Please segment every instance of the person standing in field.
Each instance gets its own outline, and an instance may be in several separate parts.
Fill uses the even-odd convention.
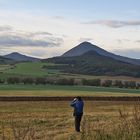
[[[73,107],[74,107],[74,111],[73,115],[75,118],[75,130],[78,132],[80,132],[80,123],[83,115],[83,111],[84,103],[81,97],[77,96],[79,97],[74,98],[74,99],[71,103],[70,105]]]

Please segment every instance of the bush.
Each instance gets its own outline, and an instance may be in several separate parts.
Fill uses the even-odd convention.
[[[102,84],[103,87],[111,87],[112,85],[112,80],[105,80]]]
[[[101,80],[99,79],[92,79],[86,80],[88,79],[82,79],[82,83],[83,85],[94,86],[100,86],[101,84]]]
[[[42,77],[37,77],[35,80],[35,84],[38,84],[36,85],[41,84],[45,85],[47,83],[46,78]]]
[[[50,78],[46,78],[46,84],[49,84],[54,85],[56,83],[56,79]]]
[[[140,83],[137,83],[136,88],[137,89],[139,89],[140,87]]]
[[[132,89],[136,88],[136,82],[134,81],[125,81],[124,83],[124,87],[127,88],[132,88]]]
[[[75,80],[73,79],[74,78],[70,79],[62,78],[64,79],[60,79],[56,80],[55,84],[58,85],[74,85],[75,83],[74,84]]]
[[[124,87],[123,82],[119,80],[114,81],[114,84],[113,84],[115,87],[122,88]]]
[[[7,79],[7,83],[10,84],[18,84],[22,81],[21,80],[19,77],[10,77]]]
[[[0,84],[4,84],[5,82],[5,80],[4,79],[0,79]]]
[[[34,84],[35,82],[33,78],[31,77],[27,77],[23,79],[22,78],[22,82],[25,84]]]

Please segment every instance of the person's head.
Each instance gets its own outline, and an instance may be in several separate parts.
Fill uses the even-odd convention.
[[[75,97],[78,99],[76,100],[81,100],[83,99],[79,96]]]

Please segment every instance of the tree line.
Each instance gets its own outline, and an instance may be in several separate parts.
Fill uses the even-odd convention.
[[[31,84],[40,85],[38,84],[43,85],[49,84],[60,85],[75,85],[74,80],[73,78],[69,79],[71,78],[67,79],[69,78],[58,78],[60,79],[56,78],[52,78],[38,77],[35,78],[31,77],[27,77],[23,78],[19,77],[10,77],[8,78],[4,80],[5,79],[0,79],[0,84],[26,84],[24,85],[29,84]]]
[[[136,82],[137,81],[130,81],[116,80],[108,80],[94,79],[89,79],[91,80],[87,79],[89,80],[85,79],[82,79],[83,86],[84,85],[95,86],[110,87],[124,88],[139,89],[140,87],[140,83]]]
[[[140,83],[135,81],[131,81],[115,80],[109,80],[93,79],[85,79],[77,80],[73,78],[54,78],[38,77],[35,78],[31,77],[23,77],[25,78],[19,77],[10,77],[6,79],[0,79],[0,84],[26,84],[24,85],[28,84],[43,85],[49,84],[54,85],[81,85],[90,86],[109,87],[126,88],[136,89],[140,89]]]

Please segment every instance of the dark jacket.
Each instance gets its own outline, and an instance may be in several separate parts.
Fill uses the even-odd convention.
[[[73,107],[74,107],[74,111],[73,115],[76,116],[82,116],[83,115],[83,111],[84,103],[82,100],[74,100],[76,101],[72,101],[70,105]]]

